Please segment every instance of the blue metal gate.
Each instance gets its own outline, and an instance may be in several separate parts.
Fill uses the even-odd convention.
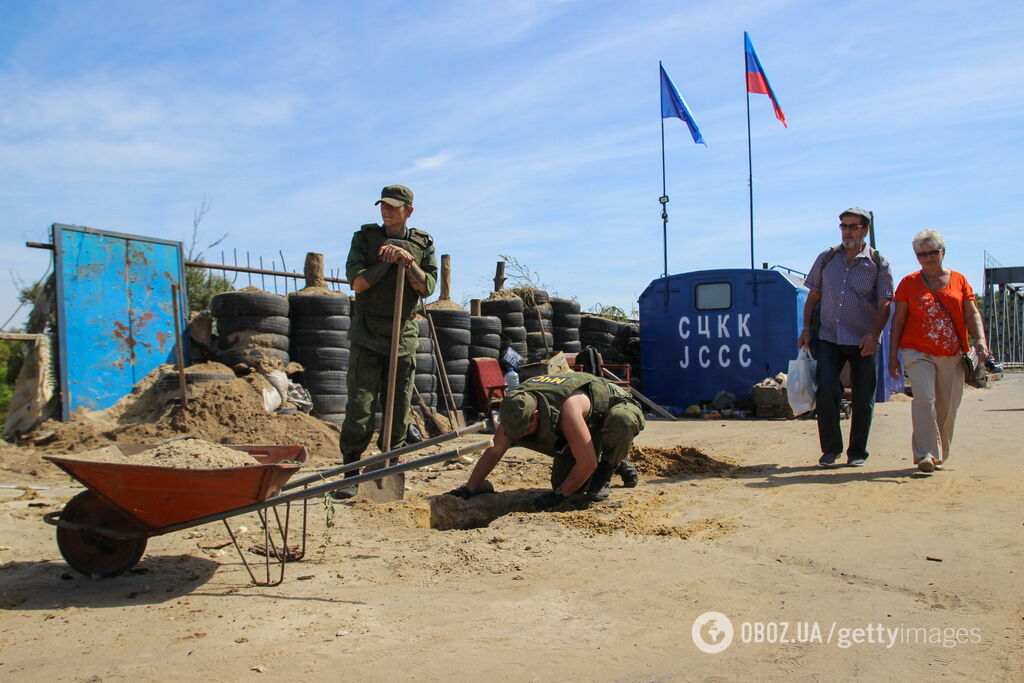
[[[181,243],[54,223],[52,231],[55,259],[59,356],[63,419],[67,421],[76,409],[100,410],[106,408],[131,391],[133,386],[159,364],[173,362],[175,347],[172,284],[179,284],[179,308],[183,330],[187,313],[183,295],[184,274]]]

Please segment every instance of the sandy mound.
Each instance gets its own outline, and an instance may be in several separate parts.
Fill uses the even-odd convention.
[[[425,305],[428,310],[451,310],[466,311],[466,309],[449,299],[440,299]]]
[[[670,449],[652,447],[634,446],[630,451],[629,457],[641,474],[668,477],[682,475],[720,475],[735,471],[737,467],[735,463],[713,459],[693,447],[680,446]]]
[[[487,300],[500,300],[515,299],[520,297],[513,291],[509,290],[503,290],[497,291],[492,291],[489,296]]]
[[[178,436],[189,435],[214,443],[245,445],[300,445],[306,447],[311,463],[333,462],[339,458],[337,428],[306,414],[282,415],[266,412],[263,406],[262,391],[273,389],[262,375],[256,374],[224,381],[197,382],[188,384],[189,400],[187,409],[174,401],[180,395],[176,383],[165,381],[172,366],[161,366],[148,375],[124,398],[108,410],[76,415],[72,422],[47,421],[29,437],[36,450],[48,453],[76,453],[117,443],[154,443]],[[227,367],[213,362],[186,370],[234,376]]]

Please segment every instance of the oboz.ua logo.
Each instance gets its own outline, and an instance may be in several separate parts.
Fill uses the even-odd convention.
[[[706,653],[713,654],[721,653],[730,646],[734,637],[734,629],[729,617],[719,612],[709,611],[700,615],[695,619],[691,631],[692,638],[697,648]]]

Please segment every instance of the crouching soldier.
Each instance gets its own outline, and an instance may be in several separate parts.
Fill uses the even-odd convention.
[[[584,373],[571,372],[530,378],[522,382],[519,389],[508,394],[499,407],[500,423],[496,430],[492,446],[485,451],[475,466],[467,483],[449,493],[467,500],[478,493],[493,492],[493,487],[485,480],[510,447],[516,444],[554,457],[551,475],[552,490],[538,497],[534,504],[541,509],[549,509],[575,493],[584,492],[589,501],[603,501],[609,497],[611,477],[626,457],[635,437],[646,425],[641,407],[627,391],[607,380]]]

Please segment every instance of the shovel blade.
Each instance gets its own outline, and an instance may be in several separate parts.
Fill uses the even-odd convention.
[[[405,483],[405,472],[392,474],[373,481],[363,482],[358,485],[357,494],[357,499],[368,500],[377,503],[384,503],[398,501],[404,499]]]

